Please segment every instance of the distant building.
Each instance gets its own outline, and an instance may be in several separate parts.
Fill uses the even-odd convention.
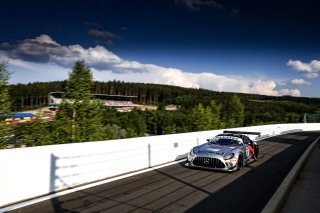
[[[35,120],[37,119],[37,116],[35,114],[31,113],[17,112],[19,113],[16,113],[9,115],[7,119],[5,119],[6,123],[9,124],[16,124],[25,122]]]
[[[166,106],[165,105],[165,110],[170,111],[174,111],[178,109],[178,106],[176,105],[171,104]]]
[[[137,106],[132,102],[138,97],[136,96],[130,96],[116,95],[96,94],[91,94],[95,97],[94,98],[102,100],[106,106],[114,108],[121,112],[128,112],[135,108]],[[63,92],[52,92],[48,94],[48,96],[49,102],[48,100],[50,110],[56,110],[61,103],[62,102],[62,98]]]

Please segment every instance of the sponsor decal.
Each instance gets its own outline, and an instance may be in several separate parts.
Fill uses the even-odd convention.
[[[219,152],[208,150],[199,150],[198,153],[200,154],[211,155],[215,154],[213,155],[224,155],[224,152]]]
[[[204,164],[209,164],[210,160],[209,162],[209,158],[204,158]]]
[[[243,142],[241,138],[232,136],[217,136],[213,139],[216,141],[219,139],[229,139],[234,140],[239,142]]]
[[[249,147],[246,147],[246,157],[249,157],[250,153]]]

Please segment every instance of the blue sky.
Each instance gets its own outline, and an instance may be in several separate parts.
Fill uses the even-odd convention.
[[[315,97],[320,97],[320,82],[319,78],[320,62],[319,58],[320,50],[320,29],[317,24],[320,17],[318,10],[320,4],[316,1],[287,1],[219,0],[114,0],[78,1],[72,0],[60,1],[54,0],[40,1],[36,0],[22,1],[13,0],[1,3],[3,10],[0,15],[0,23],[3,29],[0,35],[0,60],[9,62],[8,68],[12,73],[10,83],[24,83],[36,81],[45,81],[66,80],[75,60],[85,60],[86,64],[92,69],[94,77],[97,81],[120,80],[131,82],[140,82],[165,84],[222,91],[250,93],[269,95],[285,95]]]

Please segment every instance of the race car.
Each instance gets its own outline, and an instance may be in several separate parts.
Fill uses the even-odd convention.
[[[223,134],[220,134],[211,139],[207,139],[207,143],[192,148],[188,155],[186,165],[184,166],[191,167],[209,169],[224,171],[230,172],[238,170],[245,166],[249,163],[254,161],[258,159],[259,151],[259,147],[257,143],[249,138],[247,135],[257,135],[260,137],[261,133],[259,132],[226,131],[224,131]]]

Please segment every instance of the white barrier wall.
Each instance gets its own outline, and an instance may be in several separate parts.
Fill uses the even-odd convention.
[[[129,172],[145,168],[184,158],[193,146],[205,143],[207,139],[212,137],[222,132],[224,130],[214,130],[212,131],[195,132],[187,133],[126,139],[94,142],[67,144],[0,150],[0,207],[27,199],[91,182]],[[263,137],[268,137],[289,132],[300,131],[320,130],[320,123],[315,124],[282,124],[237,128],[232,130],[250,131],[261,132]]]

